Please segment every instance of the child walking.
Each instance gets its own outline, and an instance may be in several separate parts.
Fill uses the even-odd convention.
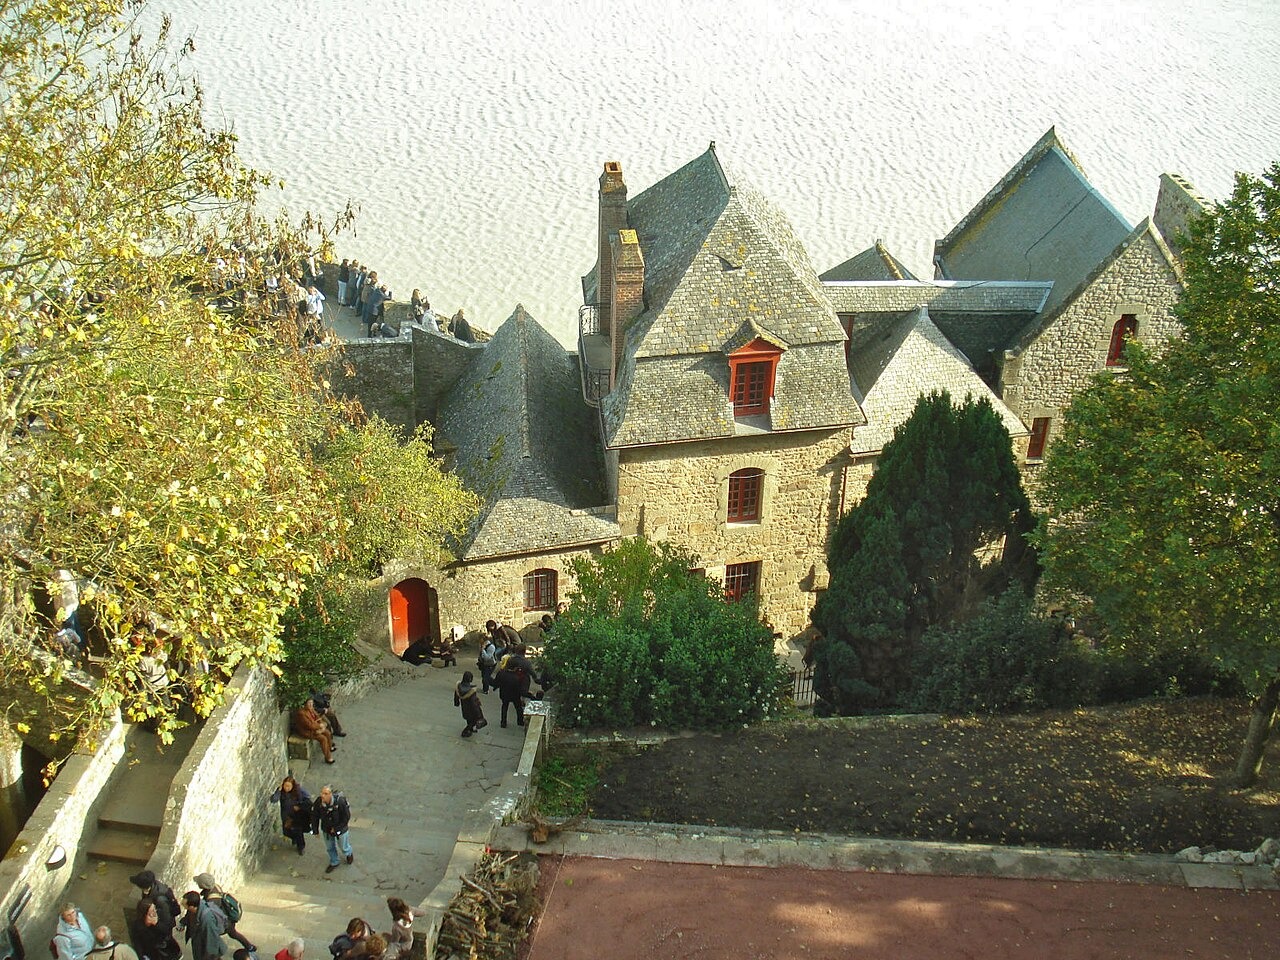
[[[477,730],[487,725],[487,721],[483,715],[482,706],[478,691],[473,681],[473,672],[465,671],[460,682],[455,686],[454,699],[455,705],[460,707],[463,717],[467,724],[461,733],[461,737],[469,737]]]

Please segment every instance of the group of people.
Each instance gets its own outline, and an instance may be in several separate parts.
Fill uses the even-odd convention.
[[[181,899],[149,869],[128,878],[142,893],[133,911],[129,934],[132,945],[117,942],[109,926],[103,925],[93,929],[82,911],[72,902],[63,906],[50,947],[58,960],[181,960],[183,953],[179,935],[190,945],[193,960],[216,960],[228,953],[223,936],[233,938],[242,946],[233,953],[234,960],[256,960],[257,947],[235,928],[243,913],[238,900],[222,889],[208,873],[197,874],[193,879],[197,888],[186,892]]]
[[[524,710],[526,701],[532,696],[532,684],[535,680],[544,690],[552,685],[552,680],[546,671],[539,673],[527,656],[527,647],[521,635],[511,626],[488,619],[477,659],[477,667],[481,674],[481,686],[477,689],[472,671],[465,671],[454,691],[454,703],[460,708],[466,724],[460,736],[468,737],[487,724],[479,695],[497,689],[501,704],[500,727],[507,728],[509,709],[514,706],[517,726],[525,726]],[[553,621],[548,614],[542,621],[544,628]]]
[[[385,321],[386,306],[392,299],[392,293],[384,283],[380,283],[377,271],[354,260],[344,259],[339,266],[337,284],[339,305],[355,310],[366,328],[368,337],[396,337],[400,334]]]
[[[323,786],[314,800],[291,772],[269,799],[279,804],[282,832],[294,845],[299,856],[305,852],[306,834],[323,835],[329,862],[325,872],[332,873],[343,861],[350,866],[355,860],[349,836],[351,809],[345,796],[328,785]]]
[[[144,870],[129,879],[141,892],[130,931],[131,944],[117,942],[108,925],[92,928],[82,911],[73,903],[64,904],[50,946],[57,960],[182,960],[181,936],[190,947],[193,960],[217,960],[227,954],[224,935],[242,944],[232,955],[233,960],[258,960],[256,947],[235,928],[244,911],[237,899],[217,885],[207,872],[193,877],[198,890],[187,891],[181,899],[149,870]],[[398,897],[387,898],[391,921],[387,933],[376,933],[364,919],[353,918],[329,946],[331,960],[393,960],[410,955],[413,945],[413,923],[424,914]],[[274,955],[274,960],[304,960],[304,940],[294,939]],[[321,790],[322,801],[330,787]]]

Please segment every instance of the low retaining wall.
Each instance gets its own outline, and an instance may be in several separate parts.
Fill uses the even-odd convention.
[[[288,716],[277,708],[274,677],[264,668],[239,673],[227,687],[226,701],[210,716],[173,781],[158,844],[147,866],[181,892],[195,874],[208,871],[224,887],[233,888],[255,869],[279,826],[278,806],[267,802],[287,766],[286,751]]]
[[[0,910],[6,913],[25,885],[31,888],[31,899],[17,925],[21,937],[30,950],[43,949],[40,945],[48,938],[52,917],[56,917],[68,886],[84,865],[85,855],[82,845],[85,835],[94,833],[99,808],[104,800],[103,791],[125,751],[125,726],[118,722],[108,729],[94,754],[71,754],[15,840],[0,867],[0,888],[9,892]],[[52,868],[46,864],[59,845],[66,853],[66,864]]]

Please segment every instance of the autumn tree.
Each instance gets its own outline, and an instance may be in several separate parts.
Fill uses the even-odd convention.
[[[927,628],[970,616],[984,598],[1001,593],[1014,579],[1026,582],[1034,577],[1034,558],[1027,555],[1023,535],[1030,525],[1030,510],[1013,456],[1010,437],[988,401],[969,398],[956,407],[945,390],[920,397],[912,414],[883,449],[865,498],[841,519],[827,551],[831,583],[814,608],[813,621],[826,638],[816,651],[815,687],[820,695],[842,713],[891,704],[909,687],[917,642]],[[994,548],[996,559],[984,559]]]
[[[172,43],[167,22],[148,40],[138,25],[139,4],[118,0],[84,2],[0,2],[0,250],[0,615],[0,666],[12,722],[55,739],[120,710],[130,719],[153,718],[166,736],[181,702],[206,715],[220,700],[224,683],[239,664],[279,664],[280,617],[315,579],[367,568],[370,551],[436,549],[429,541],[464,521],[471,502],[441,474],[417,437],[394,476],[378,476],[392,462],[387,429],[332,401],[324,377],[332,362],[326,348],[300,348],[297,325],[264,294],[266,277],[289,273],[326,242],[330,224],[265,222],[254,212],[260,190],[271,181],[238,160],[233,134],[205,125],[199,89],[186,66],[192,46]],[[93,663],[51,639],[69,608],[56,585],[69,580],[78,587],[80,625]],[[397,514],[399,541],[363,516],[405,496],[396,486],[409,488],[410,512]],[[341,462],[331,452],[355,450],[358,462]],[[365,535],[378,538],[374,548],[356,542]]]
[[[1184,332],[1157,358],[1132,342],[1125,351],[1126,375],[1099,377],[1067,410],[1062,437],[1051,448],[1044,475],[1044,494],[1050,510],[1043,532],[1047,585],[1090,598],[1116,643],[1201,653],[1239,675],[1254,695],[1252,717],[1235,770],[1242,785],[1256,782],[1280,697],[1280,399],[1280,163],[1258,178],[1238,173],[1232,195],[1191,226],[1184,250],[1185,290],[1177,310]]]

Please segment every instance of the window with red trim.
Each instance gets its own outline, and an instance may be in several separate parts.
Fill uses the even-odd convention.
[[[1027,460],[1033,460],[1042,459],[1048,435],[1050,423],[1050,417],[1034,418],[1027,453]]]
[[[735,417],[752,416],[768,413],[774,390],[777,365],[782,353],[779,348],[758,338],[729,355],[731,396]]]
[[[545,610],[555,610],[557,606],[557,571],[543,567],[525,574],[523,579],[524,591],[524,611]]]
[[[751,594],[758,593],[760,566],[759,560],[751,562],[727,565],[725,575],[725,591],[727,599],[736,602]]]
[[[1123,365],[1123,355],[1127,340],[1136,337],[1137,327],[1137,317],[1133,314],[1124,314],[1114,325],[1106,361],[1106,366],[1116,366]]]
[[[764,471],[760,469],[744,469],[732,473],[729,478],[727,509],[727,522],[754,522],[760,519],[761,494]]]

